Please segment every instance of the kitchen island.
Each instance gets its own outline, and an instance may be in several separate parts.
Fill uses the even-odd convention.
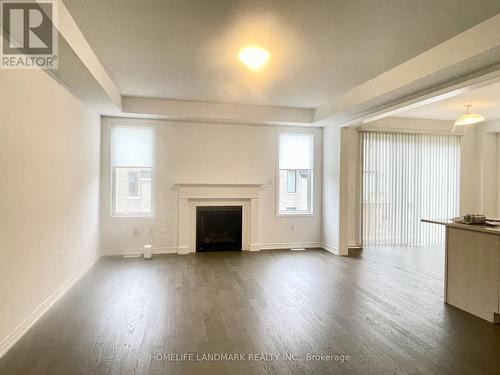
[[[424,222],[444,225],[446,229],[445,264],[444,277],[444,298],[445,302],[493,323],[500,323],[500,227],[493,227],[481,225],[470,225],[455,223],[451,221],[421,220]]]

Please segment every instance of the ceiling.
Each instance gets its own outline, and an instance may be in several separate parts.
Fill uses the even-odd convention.
[[[412,1],[390,0],[360,0],[356,1],[334,0],[276,0],[272,1],[216,0],[143,0],[63,0],[88,42],[122,95],[224,103],[235,103],[307,108],[319,107],[332,97],[339,95],[441,43],[500,12],[500,2],[496,0]],[[249,44],[257,44],[269,50],[271,58],[266,69],[259,73],[250,72],[237,59],[238,49]]]
[[[481,114],[487,120],[493,120],[500,119],[500,83],[496,83],[479,89],[467,92],[458,96],[446,99],[408,111],[400,113],[398,116],[413,118],[444,120],[454,120],[465,112],[465,105],[469,104],[472,105],[471,112]]]

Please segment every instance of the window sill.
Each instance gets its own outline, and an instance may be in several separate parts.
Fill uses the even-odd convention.
[[[112,213],[111,218],[115,219],[154,219],[156,215],[152,214],[134,215],[125,215],[113,214]]]
[[[316,215],[313,213],[309,213],[299,212],[297,213],[280,213],[276,214],[276,217],[281,218],[289,218],[306,217],[313,217]]]

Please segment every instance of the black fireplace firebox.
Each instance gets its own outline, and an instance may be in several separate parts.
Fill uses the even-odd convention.
[[[196,252],[217,251],[242,251],[242,206],[198,206],[196,210]]]

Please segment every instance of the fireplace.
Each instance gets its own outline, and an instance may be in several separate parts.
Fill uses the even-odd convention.
[[[241,230],[241,251],[260,251],[259,238],[260,230],[259,226],[260,194],[263,188],[263,184],[228,184],[206,183],[174,183],[173,190],[177,191],[177,250],[178,254],[185,254],[197,252],[197,207],[232,206],[237,206],[241,208],[241,215],[242,219]]]
[[[217,251],[242,251],[242,206],[196,206],[196,252]]]

